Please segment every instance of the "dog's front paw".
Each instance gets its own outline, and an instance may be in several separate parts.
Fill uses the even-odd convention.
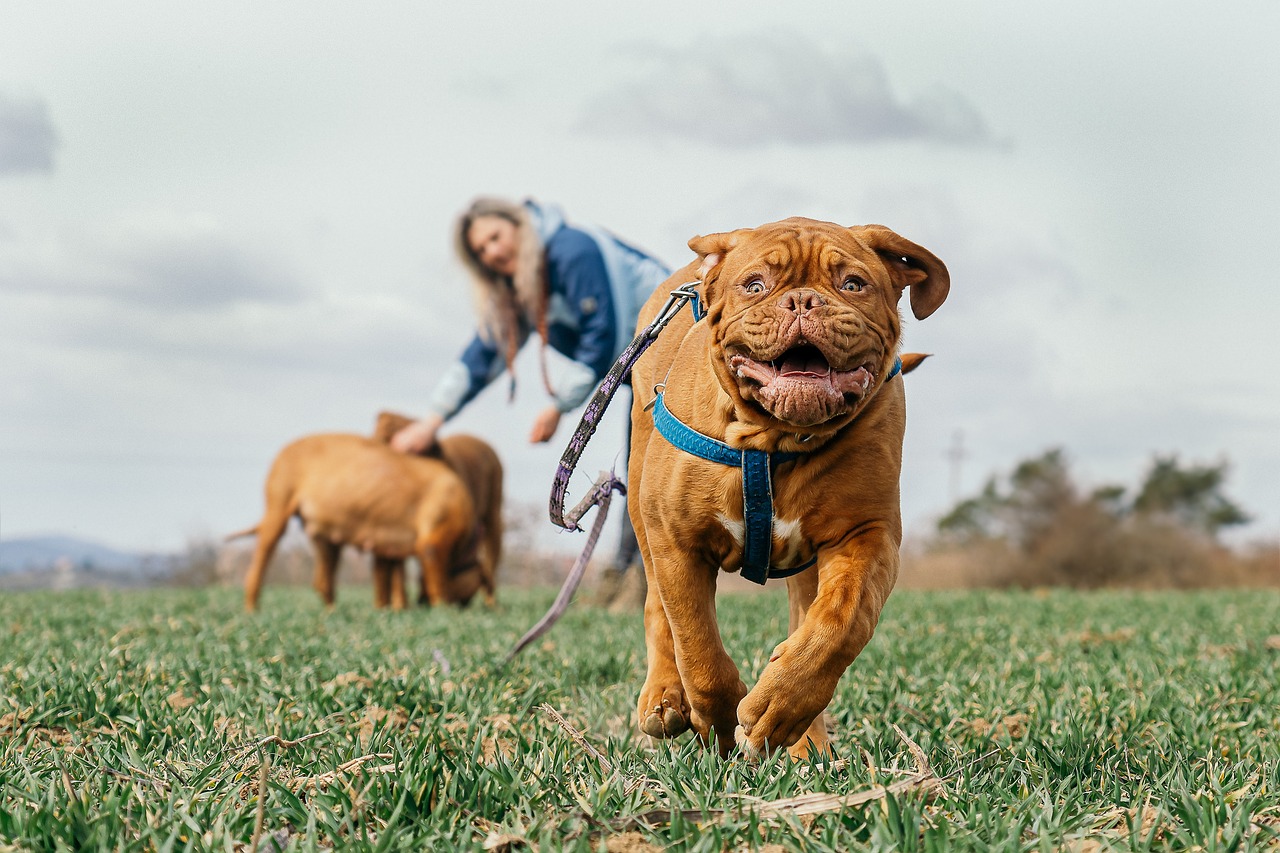
[[[735,743],[743,754],[751,758],[771,754],[778,749],[794,747],[802,742],[810,743],[819,750],[828,749],[826,732],[821,715],[827,703],[809,691],[793,691],[766,684],[763,679],[739,704],[737,711],[738,725],[735,731]],[[808,745],[792,750],[793,754],[808,752]]]
[[[810,725],[799,740],[787,748],[789,753],[793,758],[804,760],[816,756],[832,756],[831,747],[823,718],[819,715]],[[749,759],[755,759],[768,754],[775,748],[774,744],[766,738],[754,741],[750,733],[753,730],[739,724],[735,729],[734,738],[736,746],[743,755]]]
[[[788,747],[797,742],[806,729],[808,724],[781,727],[766,721],[762,718],[754,721],[741,722],[735,729],[734,740],[737,747],[743,755],[750,759],[769,756],[779,749]]]
[[[667,738],[674,737],[688,730],[690,726],[691,713],[682,686],[650,687],[647,684],[640,694],[638,705],[638,719],[640,728],[644,733],[657,738]]]

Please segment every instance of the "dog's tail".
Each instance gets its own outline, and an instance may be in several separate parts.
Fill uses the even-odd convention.
[[[224,542],[229,542],[239,538],[241,538],[257,534],[259,530],[259,525],[253,525],[255,526],[228,534],[222,538]]]
[[[902,362],[902,373],[905,374],[909,373],[920,365],[926,359],[932,355],[931,353],[902,353],[900,357]]]

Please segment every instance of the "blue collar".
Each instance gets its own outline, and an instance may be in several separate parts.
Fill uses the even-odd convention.
[[[771,478],[773,465],[795,460],[804,454],[793,452],[771,454],[765,451],[736,449],[724,442],[699,433],[676,418],[665,406],[662,393],[657,393],[653,409],[654,428],[674,447],[711,462],[741,468],[743,473],[744,515],[744,535],[742,576],[753,582],[763,585],[769,578],[784,578],[798,573],[816,564],[816,556],[802,565],[786,569],[775,569],[770,566],[773,515]],[[895,359],[894,366],[886,382],[901,372],[901,359]]]
[[[689,302],[694,322],[696,323],[702,320],[706,313],[701,304],[700,298],[696,290],[692,290]]]

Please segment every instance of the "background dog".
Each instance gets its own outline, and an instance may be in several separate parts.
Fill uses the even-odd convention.
[[[494,603],[497,568],[501,560],[504,530],[503,519],[503,466],[493,447],[480,438],[465,433],[442,437],[423,456],[442,459],[460,477],[469,490],[476,515],[478,556],[487,603]],[[394,412],[382,411],[377,416],[373,437],[386,445],[401,428],[412,422],[411,418]]]
[[[274,461],[266,482],[266,510],[258,525],[226,538],[256,534],[258,539],[246,579],[245,602],[249,611],[257,608],[266,568],[291,516],[298,515],[314,548],[316,559],[313,584],[327,605],[335,601],[335,575],[342,546],[349,545],[372,552],[375,606],[406,607],[405,560],[415,556],[421,565],[420,604],[467,603],[481,587],[492,602],[494,593],[494,568],[500,555],[502,471],[495,454],[481,440],[459,435],[459,455],[481,470],[471,475],[483,486],[486,503],[478,508],[472,490],[448,462],[438,457],[405,456],[390,449],[383,441],[352,434],[323,434],[304,437],[286,446]]]
[[[633,369],[634,404],[628,503],[650,581],[644,615],[649,669],[638,700],[639,726],[652,736],[671,736],[691,728],[726,755],[736,744],[750,755],[788,746],[795,755],[830,751],[823,715],[840,677],[868,642],[897,576],[901,535],[899,481],[905,414],[903,382],[893,371],[902,330],[897,301],[908,287],[914,316],[923,320],[942,304],[950,287],[946,267],[933,254],[882,226],[851,227],[797,218],[755,228],[694,238],[689,244],[699,257],[667,281],[671,288],[698,279],[706,316],[698,323],[681,311]],[[816,565],[788,578],[789,636],[776,646],[755,687],[748,691],[719,636],[714,599],[717,573],[741,567],[745,543],[743,471],[681,451],[655,430],[653,408],[660,388],[666,410],[692,429],[733,449],[797,455],[774,458],[770,470],[773,517],[765,532],[770,571],[795,570],[816,557]],[[641,313],[641,328],[654,318],[670,288],[660,286]]]

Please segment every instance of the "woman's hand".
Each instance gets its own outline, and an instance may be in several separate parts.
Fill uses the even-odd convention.
[[[552,406],[541,411],[534,421],[529,437],[530,443],[541,443],[550,440],[556,431],[562,414],[556,407]]]
[[[443,422],[443,418],[438,415],[432,414],[403,428],[392,437],[389,445],[396,451],[408,454],[419,454],[429,449],[435,442],[435,434]]]

